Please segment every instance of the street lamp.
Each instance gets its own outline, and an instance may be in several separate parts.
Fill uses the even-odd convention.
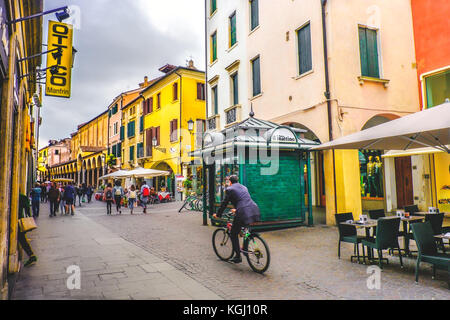
[[[152,140],[152,144],[155,149],[163,153],[166,153],[166,148],[162,148],[158,147],[158,142],[155,136]]]
[[[188,129],[192,134],[192,132],[194,129],[194,122],[191,118],[188,122]]]

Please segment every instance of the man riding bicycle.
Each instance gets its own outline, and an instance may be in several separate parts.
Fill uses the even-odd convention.
[[[239,242],[239,234],[242,228],[260,220],[260,210],[256,203],[252,200],[247,188],[239,183],[239,178],[235,174],[226,179],[227,188],[225,194],[225,198],[222,203],[220,208],[217,213],[212,216],[219,219],[230,201],[233,205],[235,209],[231,209],[235,216],[231,231],[231,237],[234,253],[234,258],[229,261],[236,263],[242,263],[241,252]]]

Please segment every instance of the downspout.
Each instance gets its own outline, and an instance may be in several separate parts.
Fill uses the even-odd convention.
[[[207,88],[208,82],[208,58],[207,54],[208,52],[207,47],[208,43],[207,20],[207,0],[205,0],[205,12],[204,16],[205,34],[205,105],[206,111],[205,126],[203,132],[207,131],[208,123],[207,125],[208,113],[208,86]],[[206,164],[204,161],[203,155],[201,155],[202,161],[202,172],[203,192],[202,196],[203,206],[203,226],[208,226],[207,211],[207,206],[206,208],[207,201],[206,186],[208,182],[206,178]],[[202,138],[202,150],[203,148],[203,136]]]
[[[328,56],[327,39],[326,16],[326,10],[327,0],[321,0],[322,17],[323,37],[324,58],[325,78],[325,83],[326,87],[325,96],[327,100],[328,127],[329,135],[329,141],[333,141],[332,125],[331,98],[330,88],[329,73]],[[333,148],[332,152],[333,158],[333,173],[334,195],[334,201],[336,213],[337,213],[337,198],[336,181],[335,158],[335,152]]]
[[[179,163],[179,173],[181,176],[182,172],[182,134],[181,130],[182,126],[182,96],[182,76],[176,71],[173,73],[177,74],[180,80],[180,91],[179,95],[180,105],[180,118],[179,129],[179,140],[180,149],[179,154],[180,158]],[[174,185],[174,189],[173,191],[175,195],[176,183],[176,179],[175,177]],[[183,201],[183,194],[181,191],[181,201]]]

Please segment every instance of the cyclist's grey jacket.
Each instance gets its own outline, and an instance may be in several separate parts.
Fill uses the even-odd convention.
[[[247,225],[256,222],[260,220],[260,212],[259,208],[256,203],[252,200],[247,188],[239,183],[235,183],[226,189],[225,198],[217,214],[220,217],[223,213],[225,209],[229,202],[231,202],[236,210],[236,219],[240,220]]]

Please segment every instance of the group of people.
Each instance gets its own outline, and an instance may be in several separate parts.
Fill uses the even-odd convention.
[[[112,215],[112,206],[114,202],[117,214],[121,214],[122,204],[124,197],[126,196],[128,204],[130,210],[132,215],[136,206],[137,208],[138,202],[143,208],[143,213],[146,214],[147,212],[147,204],[154,203],[157,199],[157,194],[154,188],[150,186],[144,181],[139,189],[134,185],[131,186],[129,190],[122,188],[120,181],[116,181],[113,186],[110,182],[104,190],[103,195],[103,201],[106,202],[107,211],[107,215]]]
[[[40,205],[41,202],[50,202],[50,217],[56,216],[56,215],[60,210],[61,214],[69,214],[74,215],[77,196],[79,205],[80,207],[82,202],[91,202],[94,189],[91,185],[81,184],[83,185],[74,186],[72,182],[63,185],[62,183],[58,184],[53,182],[44,187],[37,183],[30,193],[32,205],[33,217],[35,218],[39,217]]]

